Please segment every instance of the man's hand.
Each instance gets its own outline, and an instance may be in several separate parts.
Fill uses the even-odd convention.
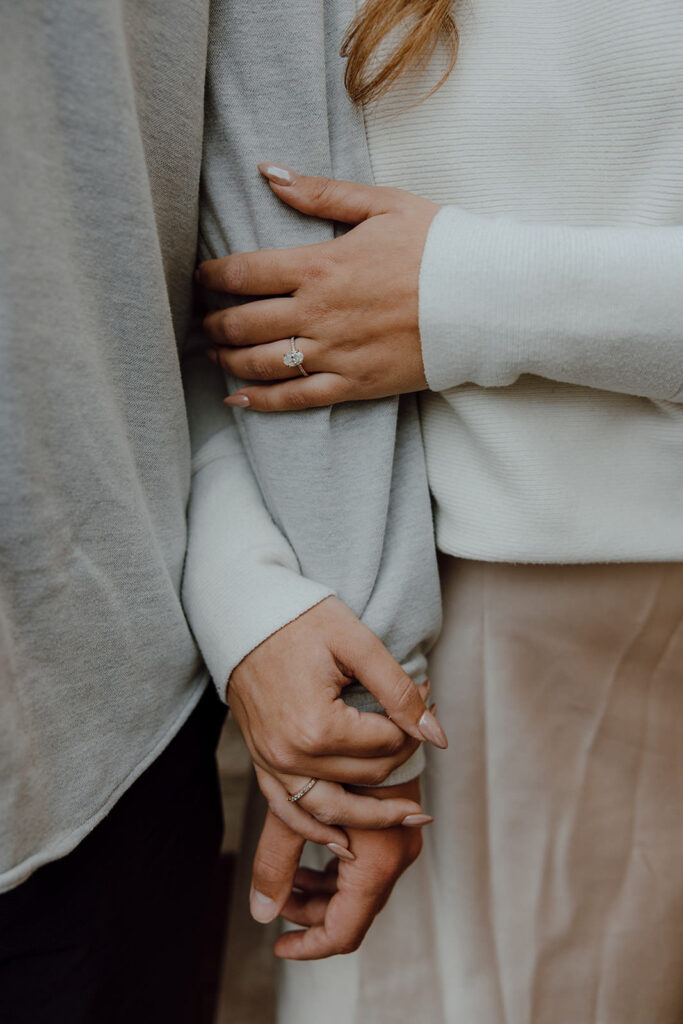
[[[383,831],[348,830],[355,859],[352,863],[331,861],[324,873],[297,867],[304,842],[285,825],[269,813],[264,826],[255,858],[250,901],[253,917],[262,922],[270,921],[280,914],[291,923],[302,926],[302,930],[286,932],[276,942],[274,950],[279,957],[300,960],[319,959],[356,950],[376,916],[386,903],[397,880],[419,854],[422,844],[421,830],[394,828]],[[410,797],[419,802],[419,780],[391,788],[390,799]],[[381,798],[387,790],[379,790],[376,795]]]
[[[348,234],[329,242],[295,248],[238,254],[201,264],[197,275],[201,284],[212,291],[247,297],[269,297],[208,314],[204,326],[215,348],[208,354],[235,378],[272,382],[262,387],[245,386],[225,401],[229,404],[262,411],[292,410],[417,391],[427,388],[422,359],[418,320],[418,288],[421,259],[430,224],[439,208],[436,204],[405,191],[295,174],[288,169],[265,164],[259,166],[279,198],[304,214],[356,225]],[[283,362],[291,337],[296,337],[296,348],[303,353],[307,377],[301,376],[296,365],[288,368]]]
[[[422,812],[417,802],[403,798],[375,800],[365,789],[362,796],[333,783],[377,786],[413,753],[420,741],[427,740],[442,748],[448,744],[444,732],[424,702],[428,687],[417,687],[379,640],[343,603],[331,596],[263,642],[232,672],[227,698],[254,761],[260,785],[272,811],[300,835],[315,842],[348,847],[347,835],[334,825],[382,828],[403,823]],[[354,680],[361,682],[383,706],[392,720],[375,713],[362,713],[346,705],[341,696],[344,687]],[[322,779],[296,804],[288,803],[286,794],[296,792],[309,778]]]

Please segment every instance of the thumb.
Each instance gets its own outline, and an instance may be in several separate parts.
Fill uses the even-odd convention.
[[[421,690],[393,657],[375,634],[357,619],[352,618],[335,637],[335,655],[346,673],[359,681],[377,699],[393,722],[415,739],[429,742],[442,750],[448,746],[446,734],[431,710],[427,708]]]
[[[277,917],[290,896],[305,840],[296,833],[268,810],[254,859],[250,900],[250,910],[253,918],[260,923],[269,923]]]
[[[337,179],[300,175],[288,168],[267,163],[260,163],[257,168],[268,179],[275,194],[290,206],[303,213],[321,218],[355,225],[369,218],[386,212],[396,207],[398,191]]]

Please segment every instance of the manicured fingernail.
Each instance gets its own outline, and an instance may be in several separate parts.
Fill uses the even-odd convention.
[[[250,911],[253,918],[260,923],[269,923],[277,917],[277,907],[276,902],[252,887],[250,894]]]
[[[341,859],[347,861],[355,861],[356,859],[355,855],[348,849],[334,842],[327,843],[327,848],[336,856]]]
[[[249,406],[250,402],[248,396],[236,394],[228,396],[224,400],[224,404],[231,406],[245,408]]]
[[[427,709],[423,714],[418,723],[418,728],[424,739],[441,749],[448,748],[448,741],[445,732],[433,714]]]
[[[218,356],[217,352],[213,349],[207,349],[205,353],[207,358],[207,359],[216,365],[218,362]]]
[[[294,177],[291,171],[285,168],[276,165],[265,163],[258,163],[258,170],[270,181],[276,184],[283,185],[290,185],[294,184]]]
[[[429,824],[434,821],[434,817],[424,814],[410,814],[405,817],[401,823],[403,826],[414,827],[421,827]]]

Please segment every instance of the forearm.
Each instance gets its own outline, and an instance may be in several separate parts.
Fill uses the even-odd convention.
[[[219,402],[223,391],[223,379],[204,359],[192,357],[185,361],[184,372],[193,456],[193,479],[188,514],[188,540],[183,592],[186,613],[221,697],[225,699],[226,685],[237,667],[268,638],[331,595],[331,589],[301,575],[293,550],[271,518],[264,503],[231,413]],[[380,703],[357,684],[342,691],[348,703],[359,710],[382,711]],[[423,768],[420,750],[388,777],[389,784],[417,776]],[[288,657],[285,646],[265,672],[279,689],[286,677],[284,659]]]
[[[424,252],[420,276],[420,329],[426,377],[432,390],[444,390],[468,382],[485,387],[507,386],[523,374],[534,374],[554,380],[662,400],[683,400],[683,229],[679,227],[573,227],[557,224],[525,224],[508,219],[481,216],[446,206],[432,222]]]
[[[222,699],[225,695],[226,684],[235,666],[266,638],[332,593],[330,588],[301,576],[294,552],[272,520],[264,504],[230,412],[221,405],[222,377],[203,358],[186,360],[184,377],[193,448],[191,493],[188,509],[188,542],[182,593],[186,614]]]

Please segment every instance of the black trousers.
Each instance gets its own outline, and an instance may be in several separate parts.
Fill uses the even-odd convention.
[[[8,1024],[195,1024],[201,1019],[197,981],[202,924],[222,834],[222,812],[214,753],[225,711],[210,687],[189,719],[164,752],[130,788],[107,817],[71,854],[42,868],[19,887],[0,897],[0,1023]]]

